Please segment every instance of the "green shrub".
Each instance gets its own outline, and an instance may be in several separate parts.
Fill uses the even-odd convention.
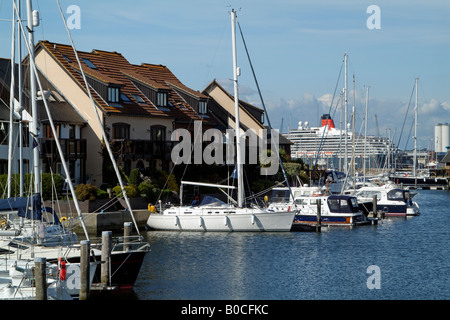
[[[99,188],[98,187],[96,194],[96,198],[99,199],[105,199],[109,198],[109,193],[106,191]]]
[[[49,200],[53,198],[58,197],[58,195],[62,195],[64,183],[64,180],[60,175],[56,174],[47,173],[43,173],[41,179],[42,179],[41,184],[42,182],[42,198],[45,200]]]
[[[137,168],[131,171],[129,178],[129,184],[131,185],[138,186],[142,181],[141,175],[139,169]]]
[[[132,185],[128,185],[130,186],[124,186],[124,188],[128,197],[131,198],[137,197],[140,195],[139,190],[136,186]],[[123,197],[122,192],[122,190],[120,186],[117,186],[113,188],[113,189],[115,193],[118,197]]]
[[[92,200],[92,201],[96,200],[98,189],[95,185],[89,184],[78,184],[75,188],[75,193],[79,201]]]
[[[41,182],[42,188],[41,195],[44,200],[61,197],[63,192],[64,180],[60,175],[56,174],[47,173],[43,173],[41,177]],[[35,191],[33,186],[34,176],[33,174],[24,174],[24,183],[23,188],[24,196],[28,196],[34,193]],[[19,174],[13,174],[11,177],[11,196],[14,197],[19,196],[20,190],[20,178]],[[0,176],[0,197],[7,197],[7,183],[8,175],[4,174]]]

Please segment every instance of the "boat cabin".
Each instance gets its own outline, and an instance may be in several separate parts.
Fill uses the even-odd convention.
[[[327,201],[329,209],[331,213],[355,213],[359,211],[359,208],[358,203],[356,197],[339,195],[332,195],[328,197]]]

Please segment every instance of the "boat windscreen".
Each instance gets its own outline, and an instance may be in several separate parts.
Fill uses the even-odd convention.
[[[405,201],[404,192],[404,190],[398,189],[392,189],[394,190],[390,190],[387,194],[387,198],[388,200],[401,201]]]
[[[221,206],[226,205],[224,202],[215,197],[209,196],[204,196],[200,204],[200,206],[209,205],[214,205]]]
[[[354,212],[354,205],[351,200],[352,198],[348,197],[344,198],[345,197],[339,198],[340,197],[333,198],[329,197],[331,198],[328,198],[328,203],[330,211],[330,212],[335,213],[350,213]]]

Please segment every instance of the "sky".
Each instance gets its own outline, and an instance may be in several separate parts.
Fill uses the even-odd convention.
[[[450,122],[450,2],[446,0],[370,0],[239,0],[170,0],[92,1],[59,0],[62,10],[70,26],[70,32],[78,51],[91,51],[95,49],[120,52],[128,61],[135,64],[148,63],[165,65],[188,87],[201,92],[215,78],[232,94],[232,62],[230,9],[237,10],[237,20],[242,30],[263,100],[260,98],[240,34],[237,35],[238,58],[241,74],[239,80],[240,98],[261,108],[265,105],[271,126],[285,132],[290,128],[296,128],[299,121],[307,121],[313,126],[318,125],[320,116],[325,113],[331,113],[338,128],[344,114],[340,102],[340,95],[344,85],[343,55],[348,54],[348,118],[355,105],[355,131],[362,133],[366,107],[366,93],[369,86],[368,121],[367,133],[391,137],[401,149],[411,149],[413,145],[413,128],[415,98],[414,87],[415,79],[419,77],[418,94],[418,147],[432,149],[435,124]],[[35,39],[70,44],[56,0],[33,0],[33,9],[39,10],[41,23],[35,30]],[[12,0],[0,1],[0,57],[11,58],[11,32]],[[73,11],[74,4],[80,11]]]

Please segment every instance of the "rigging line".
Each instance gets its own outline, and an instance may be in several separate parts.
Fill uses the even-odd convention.
[[[39,90],[42,92],[43,90],[41,81],[39,75],[38,70],[32,58],[30,60],[29,66],[33,72],[35,76],[35,80]],[[60,143],[58,139],[54,140],[60,156],[62,165],[67,176],[70,176],[69,171],[66,164]],[[46,113],[49,117],[49,121],[53,134],[57,136],[55,127],[48,104],[47,99],[44,98],[43,101]],[[21,33],[25,39],[26,38],[24,28],[21,20],[19,19],[18,21]],[[72,184],[69,178],[69,184],[72,195],[74,199],[76,199],[76,195]],[[26,48],[29,53],[33,52],[34,48],[32,48],[28,42],[25,42]],[[18,10],[14,1],[13,2],[14,11],[18,14]],[[83,226],[86,236],[88,240],[89,238],[87,231],[84,225]],[[81,217],[81,210],[77,206],[77,211]]]
[[[59,8],[69,38],[76,58],[81,71],[81,72],[86,88],[88,94],[91,102],[91,105],[97,118],[99,124],[102,123],[96,107],[85,75],[79,59],[78,54],[76,50],[65,18],[60,5],[59,0],[57,0],[57,4]],[[106,141],[108,141],[106,133],[103,126],[100,125],[103,137],[105,141],[105,144],[109,152],[111,159],[113,165],[118,179],[122,190],[123,196],[129,208],[131,217],[135,226],[137,230],[138,235],[140,235],[139,229],[135,218],[124,187],[123,182],[118,169],[110,147]],[[87,231],[85,228],[85,232],[87,235]],[[65,163],[62,164],[65,165]]]
[[[414,84],[413,87],[410,98],[407,109],[404,119],[401,132],[400,133],[399,139],[397,143],[397,146],[400,146],[400,144],[402,136],[403,131],[408,114],[411,103],[413,96],[415,88]]]
[[[269,116],[264,102],[261,92],[251,60],[246,44],[241,27],[239,22],[237,22],[240,32],[241,36],[247,56],[252,72],[255,82],[261,101],[263,107],[265,112],[267,115],[267,120],[269,127],[271,133],[272,131],[272,127],[271,125]],[[285,169],[281,160],[281,157],[279,153],[278,146],[275,139],[271,136],[271,143],[274,142],[275,150],[275,151],[278,156],[279,164],[282,170],[282,172],[288,188],[292,197],[293,197],[292,191],[288,180],[287,177]]]
[[[322,135],[321,142],[320,142],[317,154],[313,167],[313,171],[311,175],[312,176],[313,176],[316,170],[319,156],[320,153],[319,153],[324,143],[325,136],[328,132],[330,130],[324,130]],[[331,114],[331,111],[333,107],[333,102],[335,98],[337,89],[339,84],[339,81],[341,76],[344,63],[345,62],[342,62],[338,77],[334,91],[331,103],[330,102],[329,114]],[[336,109],[337,111],[338,102],[336,105]]]

